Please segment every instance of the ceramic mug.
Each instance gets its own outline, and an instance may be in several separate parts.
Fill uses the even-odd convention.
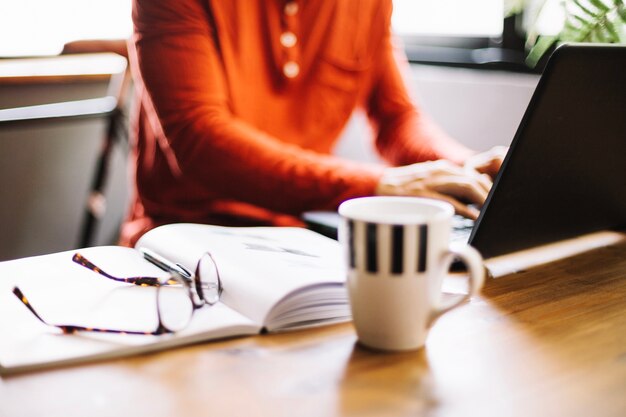
[[[350,199],[341,204],[339,208],[340,217],[339,238],[343,248],[348,271],[347,284],[351,309],[359,343],[372,348],[383,350],[412,350],[424,346],[429,328],[437,318],[446,312],[462,304],[481,289],[484,283],[485,273],[480,254],[471,246],[450,244],[451,224],[455,209],[448,203],[427,198],[378,196]],[[446,303],[442,302],[442,283],[452,263],[458,257],[467,265],[469,290],[467,295]]]

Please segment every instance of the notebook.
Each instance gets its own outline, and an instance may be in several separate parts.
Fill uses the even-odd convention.
[[[467,241],[482,253],[484,258],[490,258],[547,244],[602,230],[626,228],[626,45],[566,44],[556,49],[550,58],[514,137],[502,166],[477,220],[473,226],[466,220],[457,219],[461,234],[465,233]],[[303,217],[311,228],[332,237],[336,237],[337,213],[309,212]]]

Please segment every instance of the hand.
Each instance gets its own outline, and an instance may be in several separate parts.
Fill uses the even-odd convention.
[[[496,176],[508,151],[508,147],[502,146],[496,146],[485,152],[476,154],[466,160],[463,166],[467,169],[475,171],[482,174],[486,174],[490,176],[493,181]]]
[[[406,166],[386,168],[376,190],[376,194],[383,195],[413,196],[440,199],[453,205],[457,214],[473,219],[478,218],[479,210],[467,204],[474,204],[481,207],[486,198],[492,183],[489,175],[481,174],[474,170],[469,170],[446,160],[430,161]]]

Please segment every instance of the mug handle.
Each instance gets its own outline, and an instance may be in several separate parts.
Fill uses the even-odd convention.
[[[435,307],[431,313],[430,323],[432,324],[436,319],[445,313],[459,306],[477,294],[484,285],[485,277],[485,269],[482,263],[482,258],[478,251],[469,245],[465,244],[452,243],[447,251],[443,256],[440,262],[438,273],[442,275],[447,273],[456,257],[460,258],[466,265],[469,273],[469,285],[468,294],[459,298]]]

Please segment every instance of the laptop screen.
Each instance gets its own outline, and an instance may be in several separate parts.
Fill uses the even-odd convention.
[[[626,47],[605,45],[564,45],[556,50],[550,59],[521,122],[502,167],[470,238],[470,242],[487,258],[599,230],[626,227]]]

